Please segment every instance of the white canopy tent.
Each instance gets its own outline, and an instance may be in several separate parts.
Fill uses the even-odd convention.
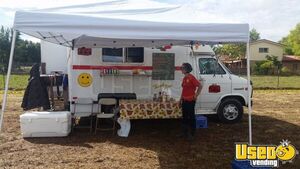
[[[177,6],[159,3],[146,0],[142,1],[132,0],[118,0],[114,1],[108,1],[89,4],[82,4],[70,6],[27,11],[17,11],[15,15],[13,39],[12,43],[4,95],[0,124],[0,129],[2,129],[3,116],[6,104],[8,85],[14,53],[16,31],[47,41],[72,48],[77,47],[128,47],[133,46],[146,47],[150,47],[166,45],[192,45],[196,43],[207,44],[232,43],[247,43],[248,88],[250,89],[249,24],[243,24],[201,23],[201,19],[195,15],[195,11],[185,6]],[[252,145],[251,116],[251,105],[249,105],[249,141]],[[248,99],[251,100],[251,91],[249,90]]]

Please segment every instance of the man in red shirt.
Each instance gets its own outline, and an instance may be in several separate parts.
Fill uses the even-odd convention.
[[[192,66],[188,63],[183,63],[182,66],[182,73],[185,75],[182,82],[182,92],[180,100],[180,104],[182,109],[182,118],[183,132],[183,136],[187,138],[189,140],[193,140],[193,138],[195,134],[196,127],[195,114],[195,103],[199,94],[200,94],[202,87],[201,83],[191,74],[190,73],[192,70]]]

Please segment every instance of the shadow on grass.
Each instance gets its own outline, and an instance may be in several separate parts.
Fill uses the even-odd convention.
[[[248,126],[247,113],[241,123],[233,124],[225,124],[217,123],[213,117],[208,122],[209,128],[205,129],[198,129],[195,140],[191,142],[175,137],[181,130],[180,120],[138,120],[132,121],[132,128],[129,138],[121,138],[117,136],[112,136],[111,132],[100,132],[96,134],[89,134],[87,130],[77,131],[73,133],[68,137],[62,138],[37,138],[25,139],[33,144],[55,144],[63,146],[76,146],[89,148],[92,152],[95,146],[102,146],[94,143],[111,143],[125,147],[132,148],[140,148],[146,150],[154,151],[158,156],[160,168],[230,168],[231,161],[234,159],[234,142],[248,142]],[[253,144],[273,144],[277,145],[283,139],[288,139],[298,150],[300,146],[299,126],[283,121],[265,116],[259,116],[253,115]],[[294,160],[293,164],[285,164],[280,167],[285,168],[294,169],[299,168],[300,164],[300,160]]]

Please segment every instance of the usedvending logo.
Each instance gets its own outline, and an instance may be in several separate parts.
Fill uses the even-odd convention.
[[[292,162],[292,161],[298,153],[298,152],[294,146],[287,140],[283,140],[280,145],[276,146],[272,145],[249,145],[245,143],[236,143],[235,148],[235,154],[236,152],[235,159],[238,160],[243,161],[247,160],[250,161],[251,166],[254,167],[279,167],[279,162],[281,161],[282,165],[288,162]]]

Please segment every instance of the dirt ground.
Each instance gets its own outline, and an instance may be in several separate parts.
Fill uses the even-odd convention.
[[[62,138],[45,138],[23,139],[20,134],[19,120],[19,116],[22,112],[20,106],[22,94],[10,94],[8,102],[8,110],[5,115],[4,120],[4,130],[0,135],[0,168],[112,168],[125,168],[129,169],[136,168],[176,168],[180,169],[187,168],[197,168],[224,169],[231,168],[230,164],[234,157],[234,142],[247,142],[248,138],[248,114],[245,113],[242,122],[232,125],[228,125],[217,122],[214,118],[210,118],[208,123],[209,129],[198,129],[195,141],[191,143],[176,137],[180,130],[180,120],[157,120],[133,121],[131,133],[129,138],[121,138],[117,136],[113,136],[109,133],[99,132],[97,135],[91,134],[86,130],[76,131],[68,137]],[[300,90],[292,91],[255,91],[254,95],[253,120],[253,144],[273,144],[278,145],[282,139],[288,139],[296,148],[300,149]],[[292,163],[284,164],[279,168],[295,169],[300,167],[299,154]]]

